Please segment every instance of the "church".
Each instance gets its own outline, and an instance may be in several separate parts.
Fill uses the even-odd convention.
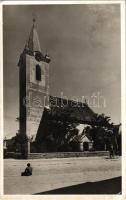
[[[37,144],[42,147],[43,143],[43,139],[46,132],[45,127],[49,125],[51,121],[58,121],[66,123],[67,122],[78,124],[83,124],[87,126],[90,126],[94,120],[96,115],[88,105],[86,102],[78,102],[57,97],[51,96],[49,94],[49,74],[50,64],[51,60],[48,54],[44,55],[42,52],[36,28],[36,23],[34,18],[33,23],[30,33],[29,37],[26,43],[23,51],[20,56],[18,64],[19,68],[19,126],[19,130],[21,135],[27,136],[29,141],[32,139]],[[41,152],[46,151],[46,146],[44,151],[42,148],[31,150],[32,148],[28,147],[28,152]],[[88,137],[87,141],[90,139]]]

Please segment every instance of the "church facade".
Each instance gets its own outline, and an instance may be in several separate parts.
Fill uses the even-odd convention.
[[[49,93],[49,69],[51,60],[49,56],[42,53],[38,36],[36,29],[35,20],[33,20],[33,23],[29,37],[24,49],[20,56],[19,63],[18,62],[19,70],[19,106],[20,104],[19,113],[19,126],[20,134],[27,136],[29,139],[34,137],[34,141],[40,141],[44,133],[43,125],[49,120],[56,120],[79,123],[87,124],[91,124],[94,118],[95,114],[89,107],[86,103],[77,102],[56,97],[50,96]]]
[[[37,32],[35,26],[35,21],[34,19],[32,28],[30,33],[29,38],[21,55],[20,54],[19,64],[18,62],[19,70],[19,95],[20,103],[19,101],[20,109],[20,117],[19,115],[20,123],[20,127],[19,127],[21,134],[25,134],[29,137],[36,135],[39,124],[43,113],[44,105],[46,105],[48,98],[47,100],[49,89],[49,68],[50,58],[46,55],[41,54],[41,50]]]

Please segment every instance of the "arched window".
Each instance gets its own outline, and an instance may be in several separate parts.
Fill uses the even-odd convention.
[[[36,65],[36,80],[41,81],[41,69],[40,65]]]

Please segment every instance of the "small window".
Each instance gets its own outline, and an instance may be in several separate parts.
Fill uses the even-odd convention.
[[[36,80],[41,81],[41,67],[38,65],[36,65]]]

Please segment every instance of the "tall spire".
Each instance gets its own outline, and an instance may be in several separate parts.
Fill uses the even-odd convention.
[[[28,51],[33,52],[37,51],[41,52],[41,51],[38,35],[36,29],[36,20],[34,16],[33,19],[33,23],[29,37],[25,47],[25,49],[30,50]]]

